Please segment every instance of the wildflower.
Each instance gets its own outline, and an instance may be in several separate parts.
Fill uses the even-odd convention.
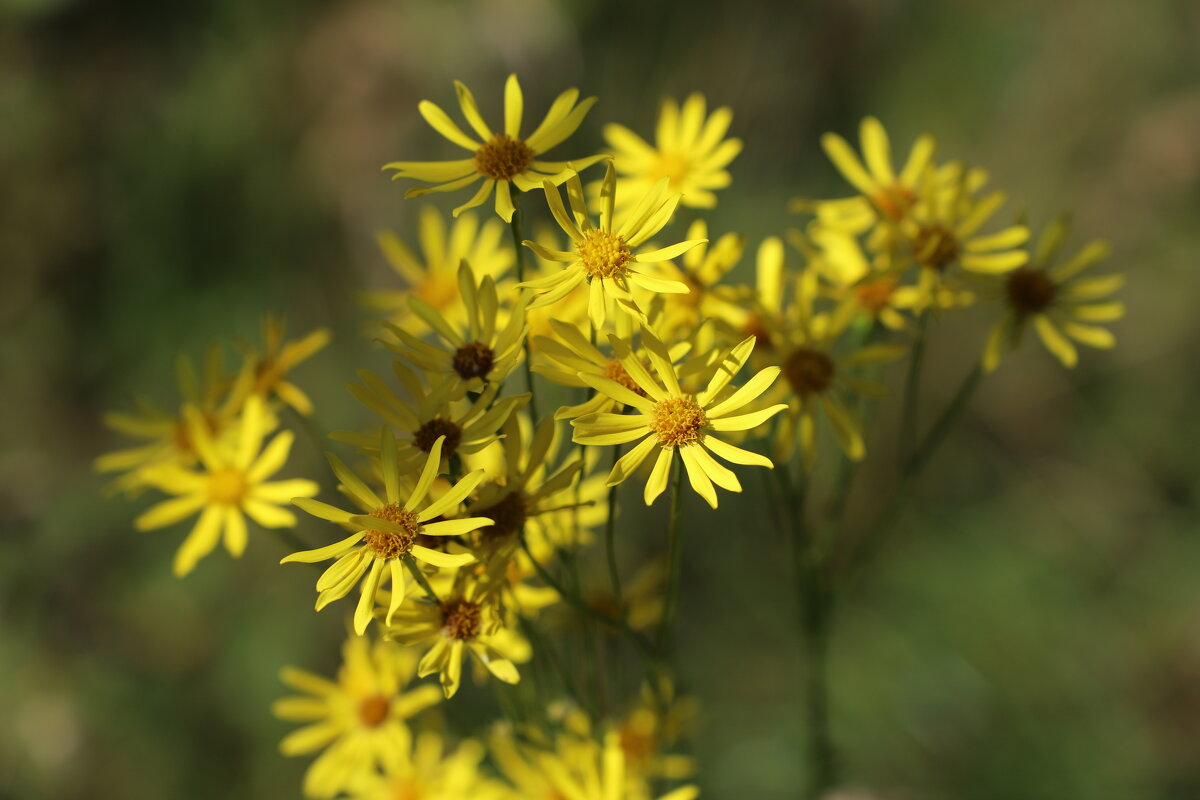
[[[199,459],[200,470],[191,470],[173,463],[163,463],[146,469],[143,474],[147,483],[175,496],[151,508],[136,519],[135,525],[141,531],[167,526],[199,512],[199,519],[177,552],[174,562],[174,575],[183,577],[222,540],[228,552],[239,558],[247,543],[246,514],[263,528],[293,527],[296,523],[294,514],[278,506],[295,497],[311,497],[320,489],[313,481],[302,479],[266,481],[285,465],[294,437],[290,431],[279,432],[264,449],[262,442],[268,427],[263,401],[256,395],[247,400],[238,427],[237,446],[226,446],[212,438],[205,420],[194,407],[188,407],[186,416],[188,437]]]
[[[334,559],[333,563],[317,581],[317,611],[346,595],[363,578],[354,618],[355,632],[362,636],[371,620],[375,595],[387,571],[392,587],[387,619],[391,619],[406,596],[405,559],[411,557],[436,567],[455,568],[475,560],[470,553],[446,553],[418,544],[418,536],[459,536],[494,522],[484,517],[432,521],[457,507],[482,480],[482,469],[468,474],[437,499],[425,502],[440,468],[445,437],[440,435],[434,442],[415,486],[402,501],[397,442],[386,427],[381,435],[380,456],[386,496],[381,498],[337,457],[329,453],[329,462],[346,492],[367,514],[355,514],[315,500],[299,498],[294,503],[310,514],[354,530],[353,535],[326,547],[293,553],[279,563],[299,562],[312,563]]]
[[[593,227],[584,204],[582,186],[576,173],[567,180],[568,198],[575,218],[568,215],[557,188],[547,180],[543,186],[552,214],[573,242],[573,252],[549,250],[529,240],[522,243],[543,258],[569,265],[555,274],[518,285],[535,290],[538,296],[530,305],[531,309],[553,304],[585,282],[589,285],[588,317],[597,329],[604,325],[610,300],[623,311],[644,320],[645,314],[631,294],[631,287],[654,293],[684,293],[689,290],[685,284],[660,278],[634,268],[639,265],[667,261],[700,244],[702,240],[691,240],[652,250],[637,252],[639,248],[669,222],[679,201],[679,195],[667,196],[667,179],[659,180],[626,216],[623,224],[614,230],[615,173],[611,162],[603,182],[598,226]]]
[[[271,712],[280,719],[307,724],[282,739],[279,750],[286,756],[304,755],[322,751],[305,772],[303,789],[307,796],[321,798],[334,796],[376,769],[395,763],[396,754],[409,751],[413,739],[405,721],[443,699],[435,686],[425,685],[404,691],[416,674],[416,655],[390,642],[351,637],[342,646],[342,663],[335,682],[302,669],[284,668],[279,675],[283,682],[303,694],[275,701]]]
[[[451,592],[442,595],[436,604],[410,604],[399,610],[388,627],[387,637],[405,645],[430,646],[417,667],[421,677],[437,673],[446,699],[452,697],[460,686],[464,653],[468,652],[493,676],[503,682],[513,684],[519,682],[520,676],[514,661],[527,661],[531,654],[528,643],[504,625],[492,591],[485,581],[464,579],[462,575]]]
[[[463,160],[432,162],[392,162],[383,168],[397,171],[393,178],[410,178],[438,185],[408,190],[406,198],[460,189],[483,180],[473,197],[453,211],[454,216],[483,203],[495,192],[495,212],[508,223],[515,211],[511,190],[528,191],[549,180],[556,184],[566,179],[570,169],[583,169],[604,157],[599,155],[568,162],[541,161],[536,158],[568,138],[578,127],[597,98],[592,97],[576,103],[579,93],[574,87],[560,94],[539,126],[526,138],[520,136],[523,112],[523,95],[516,76],[510,74],[505,86],[505,122],[503,132],[493,132],[484,122],[472,93],[463,83],[455,81],[455,86],[463,116],[481,140],[470,138],[440,107],[424,99],[418,106],[420,113],[435,130],[451,142],[472,152],[472,157]]]
[[[636,410],[631,414],[599,413],[573,420],[575,442],[587,445],[617,445],[642,440],[617,461],[610,473],[608,483],[615,486],[630,476],[653,451],[658,454],[643,494],[648,506],[664,491],[676,450],[682,459],[692,488],[714,508],[718,505],[714,484],[732,492],[742,491],[736,475],[713,458],[711,453],[735,464],[773,467],[768,458],[739,448],[716,437],[715,432],[751,430],[787,407],[781,404],[748,413],[733,415],[768,389],[781,370],[776,366],[762,370],[726,398],[723,392],[748,359],[754,347],[754,337],[748,337],[722,357],[703,391],[696,394],[684,393],[665,345],[645,328],[641,337],[658,378],[657,382],[635,357],[628,343],[610,336],[610,341],[623,367],[643,394],[638,393],[608,378],[580,373],[582,379],[598,391]]]
[[[713,190],[726,188],[732,180],[726,166],[742,151],[742,140],[735,138],[725,138],[733,116],[729,107],[719,107],[706,117],[706,101],[701,93],[692,93],[681,106],[672,98],[664,100],[659,114],[654,147],[624,126],[612,122],[604,127],[603,135],[614,150],[613,163],[620,176],[620,193],[624,198],[647,194],[663,177],[669,181],[668,191],[682,195],[681,203],[687,207],[712,208],[717,204]]]
[[[1040,240],[1031,264],[1009,273],[1004,279],[1005,314],[990,332],[984,352],[983,368],[990,372],[997,367],[1006,348],[1015,348],[1030,323],[1046,348],[1067,367],[1073,367],[1079,358],[1071,340],[1093,347],[1106,349],[1114,346],[1115,339],[1109,330],[1092,323],[1116,321],[1124,315],[1124,303],[1109,300],[1109,296],[1123,285],[1125,276],[1118,274],[1084,278],[1079,277],[1108,255],[1110,248],[1105,241],[1093,241],[1058,266],[1054,266],[1067,232],[1066,221],[1060,220],[1047,227]]]
[[[458,271],[464,258],[469,262],[477,278],[489,276],[498,282],[513,265],[513,251],[505,239],[507,233],[499,220],[491,218],[481,224],[477,216],[470,212],[460,215],[448,228],[440,212],[432,206],[424,206],[420,211],[417,236],[420,247],[420,258],[392,231],[382,231],[376,237],[389,266],[408,284],[403,291],[369,291],[364,299],[369,306],[389,312],[392,323],[416,335],[423,335],[430,330],[425,321],[410,310],[409,296],[418,298],[452,324],[458,324],[466,315],[459,296]]]
[[[286,378],[288,372],[327,345],[330,339],[330,331],[324,328],[318,329],[299,340],[284,343],[284,326],[278,318],[268,315],[263,320],[263,346],[260,354],[248,346],[246,362],[238,383],[246,394],[256,394],[266,399],[277,397],[303,415],[311,415],[313,408],[311,401],[305,393]]]
[[[703,242],[682,255],[679,267],[673,262],[664,263],[664,277],[684,283],[689,289],[689,293],[662,295],[663,308],[662,317],[655,329],[665,338],[675,338],[688,335],[709,320],[720,321],[723,325],[737,329],[745,323],[749,313],[744,303],[731,286],[719,285],[726,275],[741,260],[746,238],[734,233],[726,233],[709,246],[707,224],[702,220],[696,220],[690,225],[686,235],[688,240],[699,240]]]
[[[487,384],[500,384],[523,356],[522,346],[526,330],[524,315],[524,295],[516,301],[509,313],[508,322],[498,330],[497,319],[499,301],[494,280],[486,274],[476,286],[474,271],[465,259],[460,266],[458,276],[460,295],[467,317],[461,324],[453,324],[442,317],[438,311],[416,296],[410,298],[410,307],[439,337],[441,346],[430,344],[394,325],[388,327],[399,342],[387,344],[391,350],[431,376],[448,380],[453,391],[460,387],[478,393]]]
[[[467,739],[451,751],[437,732],[426,730],[417,735],[411,748],[394,748],[385,755],[383,773],[362,773],[347,789],[349,800],[461,800],[503,800],[510,797],[505,787],[482,770],[481,763],[487,753],[478,741]]]

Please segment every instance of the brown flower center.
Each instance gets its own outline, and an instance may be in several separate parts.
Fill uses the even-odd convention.
[[[427,453],[431,451],[434,444],[440,436],[446,436],[442,448],[442,456],[447,458],[453,455],[461,441],[462,430],[456,423],[439,417],[435,417],[422,425],[414,432],[413,441],[418,448]]]
[[[370,530],[364,531],[364,541],[379,557],[387,559],[403,557],[409,553],[415,539],[422,529],[415,513],[404,508],[400,505],[394,503],[376,509],[370,512],[370,516],[393,523],[404,529],[403,534],[389,531]]]
[[[457,349],[452,360],[453,367],[457,374],[466,380],[477,378],[485,378],[492,369],[494,364],[494,354],[492,349],[483,343],[476,341],[472,341]]]
[[[748,336],[753,335],[755,339],[754,352],[761,352],[771,348],[772,344],[770,334],[762,319],[755,313],[751,313],[743,324],[741,330],[744,335]]]
[[[802,347],[793,351],[787,358],[782,367],[783,375],[795,393],[804,396],[822,392],[829,388],[835,375],[835,364],[826,354],[810,348]]]
[[[656,403],[653,409],[651,421],[649,427],[656,434],[663,445],[670,446],[686,445],[696,441],[702,427],[708,423],[703,409],[690,397],[671,397]]]
[[[476,151],[474,158],[476,171],[492,179],[507,181],[529,168],[534,159],[535,153],[523,140],[513,138],[505,134],[496,134]]]
[[[633,260],[632,250],[620,236],[595,229],[585,232],[585,238],[576,244],[576,249],[586,274],[592,278],[611,278],[624,275],[627,271],[627,264]]]
[[[632,378],[618,359],[612,359],[602,372],[603,376],[634,392],[640,396],[646,397],[645,392]]]
[[[854,287],[855,294],[858,305],[871,314],[876,315],[888,306],[893,293],[897,287],[897,281],[892,278],[883,278]]]
[[[442,604],[443,633],[447,638],[465,640],[474,639],[480,632],[482,625],[482,607],[477,603],[462,599],[456,599]]]
[[[913,248],[914,258],[925,267],[942,271],[959,256],[959,244],[952,231],[941,225],[927,225],[920,228],[913,240]]]
[[[376,695],[367,698],[361,702],[358,709],[360,720],[365,727],[372,728],[378,727],[387,719],[390,709],[390,699],[382,695]]]
[[[212,472],[209,476],[209,483],[208,492],[212,503],[235,505],[240,503],[247,488],[245,477],[241,470],[234,468],[227,468]]]
[[[1042,312],[1053,303],[1057,292],[1057,286],[1043,271],[1025,268],[1021,268],[1009,274],[1006,280],[1006,291],[1009,304],[1019,315],[1028,315]]]
[[[477,511],[473,510],[472,514],[493,519],[493,525],[481,529],[482,534],[488,539],[498,539],[507,538],[522,530],[528,518],[529,507],[527,499],[520,491],[512,491],[491,507]]]

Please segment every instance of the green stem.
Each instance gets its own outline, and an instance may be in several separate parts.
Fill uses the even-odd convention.
[[[615,519],[617,511],[618,485],[609,486],[607,514],[605,532],[605,543],[608,568],[615,607],[619,616],[624,619],[624,610],[620,577],[615,550]],[[620,444],[612,446],[612,464],[614,468],[620,456]]]
[[[402,557],[406,567],[431,601],[436,604],[440,605],[440,600],[432,588],[423,572],[420,569],[412,555],[407,554]]]
[[[910,358],[903,392],[902,409],[900,420],[899,443],[897,457],[902,467],[912,454],[912,444],[915,439],[918,421],[917,416],[917,400],[919,392],[920,377],[923,365],[927,330],[930,314],[927,308],[917,319],[917,329]]]
[[[682,488],[683,465],[681,455],[676,452],[673,465],[674,473],[672,483],[669,516],[666,530],[668,567],[667,583],[663,614],[658,640],[658,652],[664,659],[672,647],[673,630],[679,602],[680,585],[682,574],[682,538],[679,532],[679,523]]]
[[[515,209],[510,224],[510,229],[515,259],[516,275],[519,283],[525,281],[525,249],[521,243],[522,239],[520,232],[521,222],[521,213],[519,209]],[[531,356],[529,336],[525,334],[523,342],[524,356],[524,371],[530,396],[529,406],[533,423],[536,425],[540,418],[538,413],[534,380],[531,365]],[[514,205],[517,198],[513,197]]]

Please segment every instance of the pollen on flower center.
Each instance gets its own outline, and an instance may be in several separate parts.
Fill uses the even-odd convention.
[[[831,386],[836,370],[834,363],[830,357],[824,353],[810,348],[802,347],[792,352],[787,358],[782,366],[783,375],[795,393],[801,396],[806,396],[824,391]]]
[[[613,358],[604,369],[602,373],[603,377],[607,378],[634,392],[640,396],[646,396],[645,392],[631,377],[619,360]]]
[[[529,168],[534,159],[535,153],[523,140],[513,138],[505,134],[496,134],[477,150],[474,157],[475,168],[481,174],[497,180],[510,180],[515,176]]]
[[[364,541],[381,559],[399,558],[409,554],[415,539],[421,532],[422,528],[415,513],[398,504],[393,503],[376,509],[370,512],[370,516],[393,523],[404,529],[404,533],[395,533],[390,531],[368,530],[364,531]]]
[[[413,443],[424,452],[430,452],[434,444],[440,436],[446,436],[442,448],[443,457],[450,457],[455,451],[461,440],[462,430],[456,423],[439,417],[435,417],[421,425],[413,434]]]
[[[375,695],[365,699],[360,703],[358,711],[361,722],[365,727],[372,728],[378,727],[387,719],[391,704],[388,697],[381,695]]]
[[[528,502],[524,495],[519,491],[514,490],[506,495],[498,502],[492,506],[473,513],[493,520],[493,525],[480,529],[483,536],[492,539],[506,538],[522,530],[528,518],[529,507]]]
[[[485,378],[492,369],[494,364],[494,352],[489,346],[477,341],[472,341],[457,349],[452,360],[454,370],[464,379]]]
[[[649,426],[664,446],[677,446],[689,444],[698,440],[700,429],[708,422],[703,409],[690,397],[670,397],[655,404]]]
[[[476,638],[482,629],[482,613],[481,606],[477,603],[462,599],[442,603],[443,634],[452,639],[467,640]]]
[[[630,248],[620,236],[592,228],[585,234],[585,238],[576,244],[576,249],[586,274],[593,278],[611,278],[624,275],[627,270],[628,263],[634,259]]]
[[[942,271],[958,257],[959,249],[958,241],[953,233],[942,225],[926,225],[919,229],[913,241],[913,248],[914,258],[920,263],[926,267]]]
[[[871,197],[871,201],[880,213],[894,220],[899,220],[903,218],[906,209],[912,205],[917,199],[915,194],[910,188],[897,184],[889,188],[885,188]]]
[[[855,288],[855,295],[859,306],[873,314],[877,314],[887,306],[897,286],[897,280],[890,278],[882,278],[877,280],[863,284]]]
[[[211,473],[209,477],[209,497],[214,503],[223,504],[239,504],[247,488],[245,477],[242,471],[235,468],[227,468]]]
[[[1042,270],[1022,268],[1010,273],[1006,280],[1006,291],[1009,304],[1017,313],[1024,315],[1040,313],[1052,304],[1058,291],[1056,285]]]
[[[670,188],[674,189],[690,171],[690,163],[685,157],[673,153],[661,154],[659,161],[651,172],[651,176],[655,181],[664,177],[669,179]]]

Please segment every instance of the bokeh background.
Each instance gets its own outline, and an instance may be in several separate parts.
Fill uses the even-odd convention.
[[[1197,520],[1200,252],[1200,5],[1182,0],[771,3],[506,0],[290,1],[2,0],[0,21],[0,798],[252,798],[297,796],[303,763],[276,753],[286,727],[267,713],[283,663],[332,670],[345,623],[336,608],[314,616],[309,572],[275,566],[285,548],[261,530],[240,562],[216,554],[182,582],[168,568],[183,529],[136,534],[130,521],[146,503],[104,497],[90,461],[121,443],[99,420],[135,392],[169,399],[174,353],[235,336],[254,338],[262,311],[286,313],[294,332],[330,325],[336,342],[298,372],[326,428],[351,426],[360,414],[342,387],[355,368],[386,363],[362,335],[361,290],[398,287],[373,242],[381,226],[412,234],[417,208],[378,169],[389,160],[451,157],[415,112],[421,97],[453,106],[452,78],[465,79],[494,115],[505,74],[518,71],[533,115],[567,84],[602,98],[571,146],[595,150],[603,121],[620,121],[648,136],[661,98],[697,90],[735,109],[734,133],[746,141],[711,227],[759,238],[795,224],[785,200],[844,192],[817,141],[826,129],[853,135],[861,115],[878,114],[901,149],[923,130],[937,134],[940,153],[984,165],[1035,223],[1069,209],[1078,235],[1110,238],[1129,309],[1113,353],[1089,353],[1071,374],[1031,347],[985,383],[969,415],[922,479],[916,506],[840,608],[833,654],[834,728],[848,781],[888,797],[922,799],[1200,798],[1200,525]],[[710,515],[691,502],[681,651],[684,677],[704,700],[704,725],[695,741],[706,798],[792,798],[803,779],[795,604],[782,537],[750,512],[762,499],[754,483],[749,496]],[[977,352],[983,316],[944,331],[930,346],[929,396],[943,401]],[[885,465],[867,470],[850,504],[863,517],[891,488]],[[626,568],[657,545],[648,529],[628,531]],[[315,442],[300,440],[296,471],[322,476]]]

